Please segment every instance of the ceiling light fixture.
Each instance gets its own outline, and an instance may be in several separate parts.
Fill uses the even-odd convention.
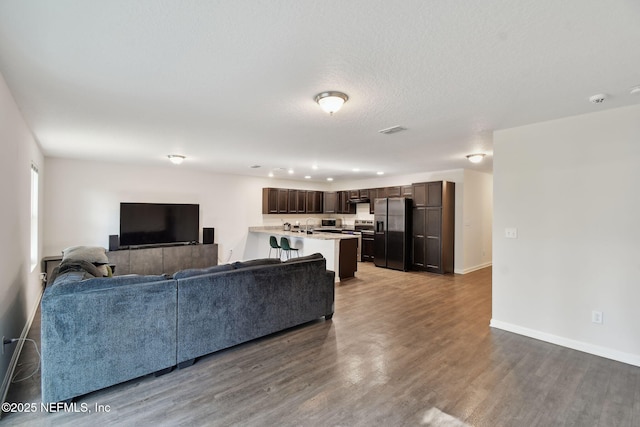
[[[349,98],[346,94],[336,91],[327,91],[316,95],[315,100],[320,106],[323,110],[331,115],[339,110],[342,106]]]
[[[331,177],[329,177],[325,179],[328,181],[333,181],[333,178]]]
[[[186,157],[182,155],[181,155],[172,154],[167,156],[172,163],[178,165],[182,163],[185,159]]]
[[[630,90],[630,94],[633,95],[640,95],[640,85],[638,86],[632,87]]]
[[[294,174],[294,170],[293,169],[289,169],[288,172],[288,174]]]
[[[380,175],[384,175],[384,172],[383,171],[379,171],[375,174]]]
[[[595,95],[594,95],[589,98],[589,102],[593,103],[594,104],[600,104],[604,102],[606,100],[607,96],[606,94],[597,94]]]
[[[480,163],[483,159],[485,155],[484,153],[478,153],[474,154],[471,154],[466,156],[466,157],[470,162],[475,163]]]
[[[311,179],[311,176],[307,175],[303,177],[306,179]]]

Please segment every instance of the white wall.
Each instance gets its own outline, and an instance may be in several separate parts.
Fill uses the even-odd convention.
[[[44,251],[46,255],[59,255],[65,247],[76,245],[96,245],[108,248],[108,235],[119,234],[119,207],[121,202],[175,203],[194,203],[200,205],[200,227],[215,227],[215,242],[219,244],[219,257],[222,262],[243,259],[248,227],[262,225],[279,225],[286,219],[300,218],[304,221],[305,215],[290,215],[286,218],[278,215],[262,215],[262,187],[325,189],[316,184],[295,182],[217,174],[169,164],[158,167],[55,158],[46,158],[47,178],[45,186],[45,242]]]
[[[465,170],[464,175],[462,224],[463,234],[463,260],[461,273],[466,273],[492,265],[492,235],[493,213],[493,175],[469,170]]]
[[[494,137],[493,326],[640,366],[640,261],[640,226],[637,218],[640,207],[640,106],[632,106],[495,132]],[[591,323],[592,310],[603,312],[604,324]],[[504,233],[507,227],[517,227],[517,239],[506,239]]]
[[[0,335],[10,338],[17,338],[26,332],[37,307],[42,290],[42,285],[39,279],[40,266],[32,272],[30,266],[30,174],[32,161],[39,167],[40,187],[41,189],[45,172],[44,161],[38,145],[31,134],[10,92],[2,75],[0,75],[0,139],[2,146],[2,156],[0,156],[0,199],[2,203],[0,218],[0,271],[2,275],[0,282]],[[3,400],[8,384],[8,371],[11,359],[16,350],[17,344],[12,344],[5,347],[7,351],[0,358],[0,379],[3,385],[0,393]]]

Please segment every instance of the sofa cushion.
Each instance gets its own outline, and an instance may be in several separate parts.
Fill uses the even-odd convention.
[[[233,263],[233,267],[236,269],[258,266],[277,264],[281,264],[283,262],[278,258],[265,258],[261,259],[257,259],[245,261],[238,261]]]
[[[100,265],[107,264],[110,263],[106,254],[106,249],[102,247],[86,246],[73,246],[63,250],[63,260],[84,261],[92,263],[95,265]]]
[[[224,264],[205,268],[201,268],[187,269],[176,272],[172,277],[177,280],[200,275],[216,273],[217,272],[232,270],[234,269],[233,265],[229,264]]]

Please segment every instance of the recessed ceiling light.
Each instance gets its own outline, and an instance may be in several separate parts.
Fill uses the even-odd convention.
[[[307,175],[303,178],[307,179],[311,179],[311,176],[309,175]]]
[[[319,165],[316,164],[312,165],[312,169],[315,170],[319,169],[318,168],[318,166]]]
[[[268,176],[271,177],[275,176],[274,175],[274,173],[273,172],[269,172]]]
[[[329,181],[333,181],[333,178],[331,177],[329,177],[325,180]]]
[[[185,159],[186,157],[182,155],[172,154],[167,156],[172,163],[178,165],[182,163]]]
[[[377,175],[384,175],[384,172],[383,171],[379,171],[378,170]]]
[[[358,172],[361,170],[358,168],[353,168],[352,171],[354,172]]]
[[[294,170],[293,169],[289,169],[288,172],[289,174],[293,174],[294,172]]]

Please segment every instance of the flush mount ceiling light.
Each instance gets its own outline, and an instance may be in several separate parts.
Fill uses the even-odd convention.
[[[475,154],[471,154],[466,156],[469,161],[473,163],[478,163],[482,161],[485,155],[486,154],[481,153],[477,153]]]
[[[320,106],[324,111],[332,115],[333,113],[338,111],[342,106],[349,98],[346,94],[336,91],[327,91],[316,95],[315,100]]]
[[[172,163],[178,165],[182,163],[185,159],[186,157],[182,155],[181,155],[172,154],[167,156]]]

